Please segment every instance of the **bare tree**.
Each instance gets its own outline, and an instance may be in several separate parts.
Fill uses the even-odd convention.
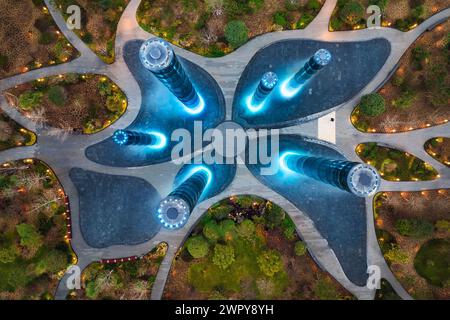
[[[43,108],[36,108],[38,109],[34,109],[30,112],[26,114],[29,120],[33,121],[38,127],[45,127],[47,119],[45,113],[45,109]]]
[[[224,13],[224,1],[222,0],[206,0],[206,4],[211,11],[211,13],[215,16],[222,16]]]
[[[382,128],[386,131],[394,129],[397,129],[402,122],[398,119],[398,116],[388,116],[382,120],[380,124]]]
[[[28,191],[33,191],[38,189],[42,187],[42,182],[47,178],[34,172],[31,173],[23,173],[19,175],[18,180],[18,185],[23,187],[24,188]]]
[[[209,45],[217,41],[218,38],[216,34],[207,29],[208,30],[203,30],[201,34],[201,41],[203,44],[208,46]]]
[[[37,202],[33,204],[32,208],[26,213],[28,214],[48,208],[51,204],[56,203],[57,203],[61,200],[57,195],[54,189],[46,189],[42,194],[42,196],[38,197],[37,198]]]

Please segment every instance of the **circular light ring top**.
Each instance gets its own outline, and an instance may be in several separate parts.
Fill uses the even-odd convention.
[[[182,199],[178,197],[168,196],[160,202],[159,206],[157,210],[158,218],[160,222],[165,228],[170,229],[178,229],[182,227],[186,224],[191,212],[188,203]]]
[[[262,76],[261,81],[261,83],[266,89],[271,90],[277,85],[278,81],[278,77],[276,73],[272,72],[267,72]]]
[[[347,179],[347,184],[351,192],[356,195],[362,197],[368,197],[374,194],[378,191],[380,187],[381,179],[376,169],[369,165],[365,164],[358,164],[351,169],[348,174]]]
[[[328,50],[324,49],[319,49],[314,55],[314,60],[317,64],[321,66],[325,66],[329,64],[331,62],[332,56],[330,52]]]
[[[173,50],[169,44],[165,41],[159,38],[153,38],[149,39],[142,44],[139,54],[142,64],[148,69],[155,72],[163,70],[169,66],[173,60],[174,56]]]
[[[124,130],[118,130],[114,132],[113,139],[114,142],[119,145],[126,145],[129,139],[128,133]]]

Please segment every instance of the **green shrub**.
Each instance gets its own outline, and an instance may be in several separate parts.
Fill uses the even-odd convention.
[[[365,13],[364,7],[359,3],[355,1],[354,1],[347,3],[340,11],[340,17],[343,21],[349,25],[354,25],[358,23],[363,17]]]
[[[267,202],[265,208],[264,221],[266,226],[270,228],[274,228],[280,226],[283,221],[285,218],[285,212],[278,206],[270,202]]]
[[[234,48],[236,48],[244,44],[248,41],[248,33],[249,31],[244,22],[239,20],[233,20],[228,23],[225,28],[225,37],[229,44]]]
[[[232,246],[226,245],[216,244],[214,251],[213,260],[212,258],[213,263],[221,269],[226,270],[235,260],[234,250]]]
[[[222,221],[221,221],[219,225],[220,227],[220,233],[222,237],[225,241],[230,241],[234,239],[237,231],[236,230],[235,224],[233,220],[227,219]]]
[[[416,94],[414,91],[407,89],[402,92],[399,98],[395,99],[392,103],[394,107],[397,107],[402,109],[406,109],[410,107],[416,98]]]
[[[247,239],[254,237],[256,228],[254,222],[248,219],[247,219],[243,221],[238,225],[237,230],[240,236]]]
[[[408,257],[407,253],[403,250],[402,251],[401,247],[397,244],[392,243],[388,251],[384,253],[384,257],[388,260],[389,263],[400,264],[404,264],[408,263]]]
[[[206,239],[211,241],[214,242],[218,241],[221,237],[220,233],[220,229],[218,225],[215,221],[208,221],[203,228],[203,234]]]
[[[217,221],[223,220],[227,218],[229,214],[233,209],[232,207],[226,204],[219,204],[212,207],[208,210],[209,215],[214,219]]]
[[[412,50],[412,59],[417,62],[419,63],[423,61],[429,57],[430,56],[430,52],[428,52],[425,48],[421,47],[417,47]]]
[[[314,295],[320,300],[337,300],[341,298],[334,285],[329,279],[325,278],[319,278],[316,283],[313,290],[314,291]]]
[[[58,86],[53,86],[55,87],[51,87],[48,92],[48,97],[51,102],[60,107],[64,106],[65,102],[66,104],[65,92],[64,94],[64,89]]]
[[[435,226],[439,231],[450,232],[450,221],[448,220],[440,220],[436,222]]]
[[[315,11],[320,9],[321,5],[319,1],[317,0],[309,0],[306,5],[306,8],[310,10],[314,10]]]
[[[306,12],[304,12],[301,16],[297,23],[297,28],[302,29],[304,29],[314,18],[314,16]]]
[[[43,242],[42,237],[38,232],[33,225],[23,223],[16,226],[17,233],[19,234],[20,240],[20,245],[25,247],[31,250],[36,250],[40,248],[42,246]]]
[[[416,238],[422,238],[427,237],[433,234],[434,230],[434,225],[427,220],[417,219],[398,219],[395,223],[395,228],[401,235]]]
[[[281,225],[283,232],[284,237],[289,241],[295,240],[297,235],[296,231],[296,227],[292,220],[288,217],[284,217],[286,218],[283,220]]]
[[[264,252],[257,258],[257,262],[260,269],[265,275],[269,277],[273,277],[276,273],[280,272],[283,268],[283,266],[281,258],[278,252],[274,250]]]
[[[17,250],[14,245],[9,247],[6,247],[0,248],[0,263],[13,263],[17,256]]]
[[[360,106],[359,104],[360,108],[361,111],[364,115],[373,117],[378,116],[384,113],[386,109],[385,104],[385,100],[380,94],[376,93],[372,93],[364,96],[361,99]]]
[[[330,26],[331,30],[340,30],[342,27],[343,26],[343,22],[338,18],[334,17],[332,17],[330,21]]]
[[[19,96],[19,107],[24,110],[30,110],[34,108],[40,104],[42,100],[43,94],[42,92],[25,92]]]
[[[89,32],[85,32],[81,38],[83,42],[84,42],[88,44],[92,44],[93,40],[93,35]]]
[[[202,258],[206,256],[208,252],[208,244],[206,240],[201,236],[194,236],[189,238],[186,242],[186,247],[191,256],[195,258]]]
[[[303,241],[300,241],[296,242],[294,250],[295,250],[295,254],[298,256],[303,256],[305,255],[307,251],[307,247],[305,243]]]
[[[46,252],[43,257],[39,260],[35,268],[35,274],[39,276],[45,273],[54,274],[62,270],[66,267],[67,263],[67,259],[66,255],[62,252],[57,250],[51,250],[53,251]]]
[[[275,13],[273,17],[273,22],[278,25],[283,26],[281,27],[286,28],[288,25],[287,17],[285,12],[281,12],[279,11]]]

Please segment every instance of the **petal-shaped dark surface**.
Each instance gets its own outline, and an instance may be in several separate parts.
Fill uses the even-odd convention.
[[[328,242],[339,260],[348,278],[353,282],[359,285],[364,285],[367,277],[366,272],[367,268],[366,251],[366,222],[365,199],[356,196],[327,184],[293,173],[288,173],[280,169],[277,174],[262,176],[260,173],[261,165],[247,165],[251,172],[263,183],[290,201],[300,210],[312,219],[317,229]],[[298,136],[280,136],[280,154],[286,151],[291,151],[314,156],[338,159],[345,159],[339,152],[323,144],[316,143]]]
[[[154,187],[144,180],[136,177],[107,175],[84,170],[77,168],[70,170],[70,177],[78,190],[80,211],[80,225],[83,238],[91,247],[102,248],[114,245],[130,245],[142,243],[149,240],[156,235],[160,228],[160,224],[156,217],[156,209],[161,199],[159,194]]]
[[[213,78],[200,67],[182,58],[178,57],[188,76],[205,102],[205,109],[199,115],[192,115],[183,110],[183,106],[179,101],[151,72],[144,68],[140,61],[138,54],[142,41],[136,40],[127,43],[124,48],[124,59],[139,84],[142,95],[142,105],[136,120],[127,128],[131,130],[145,131],[157,131],[166,135],[170,141],[164,150],[156,150],[140,146],[117,146],[110,138],[86,149],[86,156],[91,160],[106,165],[120,167],[129,167],[142,166],[164,162],[170,160],[171,150],[178,142],[170,142],[171,133],[177,129],[187,129],[192,135],[194,130],[194,121],[202,121],[203,132],[209,128],[214,128],[225,119],[225,101],[220,88]]]
[[[233,104],[233,120],[245,127],[257,127],[262,128],[277,127],[307,121],[307,117],[322,112],[346,102],[363,89],[375,76],[385,63],[391,51],[391,44],[385,39],[380,38],[368,41],[358,42],[344,42],[338,43],[307,40],[286,40],[275,43],[259,51],[252,59],[244,71],[237,88]],[[332,62],[303,85],[301,90],[298,94],[291,98],[284,97],[281,92],[282,84],[293,76],[317,50],[323,48],[329,50],[332,55]],[[252,95],[262,75],[268,71],[276,72],[280,80],[278,85],[267,99],[261,111],[253,113],[247,109],[247,98]]]

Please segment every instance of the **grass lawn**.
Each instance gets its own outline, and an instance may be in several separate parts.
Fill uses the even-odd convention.
[[[406,52],[399,62],[399,67],[392,77],[378,92],[385,101],[385,111],[375,116],[365,114],[358,104],[351,117],[351,121],[358,130],[365,132],[380,132],[389,133],[409,131],[447,123],[450,119],[450,75],[447,71],[450,67],[449,51],[450,47],[450,20],[423,34]]]
[[[444,164],[448,166],[450,166],[450,138],[440,137],[429,140],[429,141],[426,142],[424,147],[427,152],[428,153],[434,158]]]
[[[111,1],[95,0],[54,0],[56,5],[67,18],[67,7],[71,5],[78,5],[82,10],[82,25],[80,30],[74,30],[77,35],[106,63],[113,63],[115,60],[115,43],[116,31],[119,20],[129,1],[130,0],[115,0]]]
[[[212,57],[222,56],[232,51],[244,43],[249,39],[268,32],[284,30],[305,28],[319,12],[324,0],[254,0],[246,1],[224,0],[184,0],[180,1],[162,0],[143,0],[139,8],[137,15],[138,22],[142,28],[151,33],[163,38],[176,45],[202,55]],[[230,28],[234,20],[242,23],[236,28]]]
[[[0,109],[0,151],[19,146],[29,146],[33,145],[36,141],[36,137],[34,133],[22,127],[10,118],[4,113]]]
[[[384,192],[377,195],[375,201],[374,216],[378,241],[385,258],[393,273],[410,295],[417,299],[441,299],[446,300],[450,298],[450,288],[449,284],[450,218],[448,207],[449,189],[431,190],[419,192]]]
[[[65,195],[58,181],[52,171],[42,162],[30,159],[0,165],[0,300],[23,299],[52,299],[59,281],[68,266],[77,260],[71,250],[67,234],[67,208]]]
[[[89,134],[95,133],[109,126],[125,112],[127,105],[126,97],[119,87],[106,77],[97,75],[85,74],[68,74],[39,79],[33,82],[24,84],[9,90],[7,96],[9,104],[17,108],[23,114],[38,123],[43,123],[55,128],[63,129],[59,134],[69,133],[74,131]]]
[[[68,299],[75,300],[150,300],[151,290],[154,282],[160,265],[165,255],[167,248],[166,244],[160,244],[152,251],[138,260],[111,264],[93,263],[86,268],[82,274],[82,289],[73,291],[69,294]]]
[[[0,79],[31,70],[51,65],[67,62],[77,57],[79,53],[74,49],[62,34],[54,22],[48,11],[43,0],[0,0],[0,5],[2,9],[0,12],[0,21],[3,21],[0,30],[0,42],[2,45],[0,49]]]
[[[415,27],[434,14],[449,7],[448,0],[339,0],[336,7],[330,22],[330,31],[340,31],[356,29],[363,29],[367,27],[367,23],[366,19],[370,16],[366,13],[366,9],[371,5],[378,5],[382,12],[382,26],[387,27],[392,27],[405,32],[415,28]],[[350,7],[355,9],[349,10]]]
[[[418,181],[433,180],[437,178],[438,172],[430,165],[410,154],[401,151],[378,145],[377,143],[365,143],[359,145],[356,150],[359,157],[365,162],[375,167],[380,173],[383,179],[390,181]]]
[[[351,295],[332,278],[318,267],[308,253],[306,246],[298,237],[294,224],[282,209],[262,199],[249,196],[240,196],[227,199],[210,208],[195,229],[175,258],[165,290],[164,298],[173,300],[190,299],[300,299],[310,300],[331,299],[352,299]]]

